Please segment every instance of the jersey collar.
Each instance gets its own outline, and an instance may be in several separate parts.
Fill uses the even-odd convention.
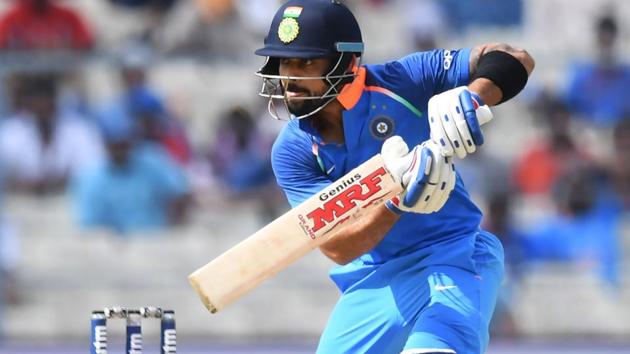
[[[343,87],[337,99],[346,110],[350,110],[358,103],[365,88],[366,72],[365,67],[355,67],[354,71],[357,75],[353,81]]]

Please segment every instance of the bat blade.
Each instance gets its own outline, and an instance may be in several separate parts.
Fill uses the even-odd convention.
[[[224,308],[257,286],[328,240],[340,229],[353,223],[364,213],[401,192],[402,188],[385,169],[382,156],[376,155],[321,191],[239,243],[190,275],[189,282],[210,312],[214,313]]]

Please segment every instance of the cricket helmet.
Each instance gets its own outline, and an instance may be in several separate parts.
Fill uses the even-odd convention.
[[[314,114],[338,96],[343,85],[352,81],[355,75],[350,66],[354,63],[357,66],[364,49],[361,32],[355,17],[347,7],[337,0],[290,0],[279,8],[274,17],[262,48],[256,50],[255,54],[268,57],[257,75],[263,78],[263,84],[260,95],[269,99],[269,111],[273,117],[279,119],[275,105],[274,100],[284,100],[285,108],[287,103],[281,80],[323,80],[329,85],[329,90],[321,96],[307,96],[300,99],[320,101],[313,111],[295,118],[300,119]],[[327,58],[331,59],[331,65],[328,72],[316,77],[296,77],[280,76],[278,71],[280,58],[297,58],[304,59]]]

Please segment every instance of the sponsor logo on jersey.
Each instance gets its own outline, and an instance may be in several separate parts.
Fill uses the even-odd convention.
[[[394,134],[394,127],[395,129],[394,121],[392,118],[382,115],[380,115],[373,118],[370,124],[370,131],[373,137],[378,140],[384,140],[390,137]]]
[[[300,226],[308,236],[314,239],[318,236],[316,233],[329,225],[335,226],[341,222],[346,221],[350,215],[346,215],[357,206],[357,201],[368,201],[374,197],[378,192],[383,190],[382,184],[382,177],[388,173],[381,167],[362,179],[358,173],[347,181],[345,180],[336,186],[320,194],[319,199],[325,201],[323,205],[309,212],[305,215],[298,215]]]

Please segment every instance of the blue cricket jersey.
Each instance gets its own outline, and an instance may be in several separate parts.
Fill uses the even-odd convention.
[[[288,122],[274,144],[272,152],[272,163],[278,184],[284,190],[290,203],[294,207],[381,151],[383,141],[394,135],[400,135],[411,148],[430,138],[430,129],[427,117],[427,104],[432,95],[469,83],[469,49],[456,50],[438,50],[415,53],[394,61],[378,65],[368,65],[360,68],[356,79],[344,89],[338,99],[345,108],[343,113],[345,144],[326,144],[312,127],[309,118]],[[440,252],[439,245],[450,248],[455,240],[458,247],[468,247],[472,250],[474,242],[474,235],[479,229],[481,213],[471,200],[458,173],[456,185],[447,202],[441,210],[432,214],[405,213],[377,246],[350,264],[334,271],[343,273],[343,269],[380,264],[392,259],[406,255],[421,249],[435,248],[434,254]],[[453,253],[453,249],[444,249],[446,253]]]

